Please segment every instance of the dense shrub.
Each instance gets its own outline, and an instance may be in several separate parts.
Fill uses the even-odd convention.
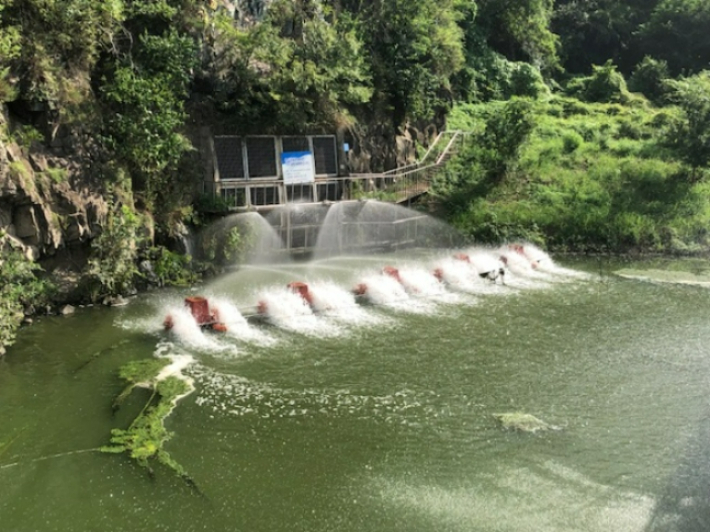
[[[459,90],[465,100],[478,102],[496,100],[507,100],[514,97],[542,98],[549,95],[550,91],[539,69],[528,63],[507,60],[503,55],[494,52],[483,45],[479,44],[482,53],[471,58],[463,76],[459,80]]]
[[[565,134],[563,138],[563,143],[565,153],[570,153],[576,150],[583,142],[583,138],[576,132],[572,131]]]
[[[676,81],[670,81],[669,85],[673,92],[668,96],[678,104],[682,114],[671,120],[666,132],[665,142],[691,169],[691,181],[699,181],[704,175],[703,170],[710,165],[710,70],[706,70],[697,75]]]
[[[139,216],[127,206],[123,205],[115,207],[110,213],[100,235],[92,240],[91,247],[91,255],[86,268],[84,280],[86,295],[92,302],[107,296],[123,295],[133,290],[135,279],[138,274],[136,262],[138,255],[140,220]]]
[[[147,281],[155,284],[161,287],[166,286],[189,286],[197,281],[197,275],[192,267],[192,257],[170,251],[162,247],[152,247],[144,255],[145,259],[149,261],[150,266],[148,271],[143,274],[148,276]]]
[[[571,95],[588,102],[607,103],[625,103],[629,101],[630,97],[626,82],[622,74],[618,72],[615,65],[610,61],[603,65],[594,65],[592,75],[584,77],[573,78],[567,85],[567,92]]]
[[[662,60],[657,60],[649,56],[645,56],[643,60],[635,67],[628,84],[630,90],[641,93],[651,101],[657,104],[662,104],[668,89],[666,81],[670,76],[667,62]]]

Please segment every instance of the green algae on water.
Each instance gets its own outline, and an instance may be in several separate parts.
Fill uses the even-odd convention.
[[[157,378],[161,370],[169,364],[169,359],[158,359],[154,358],[130,362],[119,368],[119,375],[123,380],[127,381],[127,385],[118,396],[114,399],[113,406],[114,411],[118,409],[136,386],[152,389]]]
[[[165,428],[164,421],[169,416],[179,399],[193,390],[190,383],[176,376],[159,377],[160,373],[170,362],[166,359],[149,359],[128,363],[121,368],[119,374],[128,384],[113,402],[114,409],[118,408],[137,385],[152,390],[152,394],[140,413],[127,429],[112,429],[111,434],[110,445],[101,447],[101,452],[114,453],[129,453],[130,457],[152,474],[153,470],[150,462],[154,460],[168,467],[191,484],[194,484],[182,466],[174,460],[164,448],[164,444],[174,435]]]

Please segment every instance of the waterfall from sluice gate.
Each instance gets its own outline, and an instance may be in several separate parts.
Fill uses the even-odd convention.
[[[454,248],[462,243],[462,236],[447,224],[424,213],[400,206],[372,200],[339,202],[330,206],[322,222],[314,253],[315,258],[352,253],[361,253],[374,250],[395,250],[407,248]]]
[[[283,261],[288,259],[287,251],[278,233],[265,218],[255,212],[246,212],[229,215],[213,223],[201,231],[197,238],[198,246],[196,256],[202,260],[212,261],[222,266],[229,266],[236,263],[261,264],[276,261]]]

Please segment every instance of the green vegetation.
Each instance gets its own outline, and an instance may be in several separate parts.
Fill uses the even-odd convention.
[[[626,82],[622,74],[618,72],[616,66],[609,60],[604,66],[592,65],[593,71],[590,76],[576,78],[567,85],[567,92],[571,95],[588,102],[615,103],[625,104],[630,102],[631,96],[628,90]]]
[[[8,169],[10,174],[14,179],[18,180],[30,189],[32,189],[34,184],[31,179],[31,175],[29,170],[26,166],[24,162],[20,161],[14,161],[8,164]]]
[[[192,257],[188,255],[184,255],[172,252],[162,247],[153,247],[148,250],[145,257],[151,262],[155,279],[151,280],[160,287],[171,286],[185,287],[194,284],[198,279],[197,273],[193,270]]]
[[[12,344],[15,338],[15,334],[25,315],[25,310],[31,310],[33,305],[40,305],[45,303],[51,292],[51,285],[37,276],[37,274],[41,268],[29,260],[18,250],[14,249],[4,233],[0,230],[0,277],[3,281],[0,285],[0,355],[5,353],[4,347]]]
[[[672,80],[667,83],[672,91],[669,97],[677,103],[681,111],[680,116],[670,124],[665,136],[666,144],[674,150],[679,158],[691,168],[690,182],[697,182],[703,178],[710,163],[710,71],[704,71],[697,75],[676,81]]]
[[[41,142],[45,139],[41,132],[34,127],[29,125],[22,125],[12,132],[11,138],[19,145],[25,149],[29,149],[32,145],[33,142]]]
[[[131,362],[121,367],[119,371],[119,375],[121,379],[125,380],[127,384],[123,391],[115,398],[113,405],[114,410],[118,409],[127,397],[129,396],[136,386],[140,386],[149,387],[163,368],[169,364],[169,359],[161,359],[154,358]]]
[[[138,270],[135,262],[138,255],[139,232],[140,222],[138,215],[127,206],[123,205],[115,208],[110,212],[106,223],[100,235],[93,240],[91,256],[88,262],[84,278],[87,295],[91,301],[97,301],[105,297],[119,295],[127,293],[133,289]]]
[[[151,390],[151,395],[141,412],[127,429],[112,429],[110,445],[102,447],[101,451],[108,453],[129,453],[130,457],[152,474],[153,470],[150,461],[154,460],[172,470],[191,484],[191,480],[181,465],[174,460],[164,448],[164,444],[173,436],[165,427],[164,421],[171,413],[178,399],[191,391],[191,387],[185,380],[172,376],[158,380],[159,373],[170,361],[163,359],[150,359],[128,363],[120,369],[120,377],[127,382],[127,386],[117,397],[114,402],[114,409],[118,408],[137,385]]]
[[[46,173],[54,183],[59,184],[65,182],[67,178],[67,171],[62,168],[48,168]]]
[[[199,245],[200,259],[207,261],[218,267],[234,265],[242,261],[253,248],[256,241],[256,228],[248,221],[236,221],[229,223],[218,223],[209,227],[201,237]]]
[[[585,104],[573,99],[557,97],[547,101],[528,104],[535,126],[515,151],[509,149],[503,180],[491,181],[491,167],[484,140],[471,143],[435,182],[436,201],[452,222],[477,241],[494,242],[510,239],[524,239],[558,249],[609,251],[644,250],[683,253],[705,250],[709,244],[707,230],[710,219],[710,198],[707,183],[699,178],[701,157],[706,155],[699,146],[673,143],[669,146],[668,138],[683,138],[673,130],[691,131],[693,123],[683,110],[607,104]],[[502,122],[503,118],[491,113],[491,104],[468,107],[468,114],[484,121]],[[687,150],[698,158],[688,158],[687,165],[673,150]],[[508,127],[503,130],[512,133],[516,128]]]
[[[212,83],[217,107],[227,115],[230,123],[251,129],[258,125],[258,132],[294,133],[323,128],[332,128],[337,124],[350,122],[348,106],[366,103],[373,94],[362,39],[358,37],[359,23],[345,12],[336,15],[327,2],[293,2],[286,0],[276,0],[268,7],[260,25],[242,25],[218,12],[213,15],[215,62],[205,81]]]

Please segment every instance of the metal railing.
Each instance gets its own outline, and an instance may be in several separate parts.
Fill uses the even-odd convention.
[[[382,198],[376,198],[388,201],[386,197],[390,197],[390,201],[397,203],[408,203],[428,190],[432,179],[437,172],[465,141],[470,133],[455,130],[440,133],[422,158],[414,163],[379,174],[351,174],[351,178],[356,179],[362,178],[379,179],[376,196],[386,196]]]
[[[439,134],[422,158],[417,162],[381,173],[359,174],[352,174],[346,177],[323,176],[317,177],[313,183],[285,185],[279,178],[262,178],[250,181],[239,180],[204,183],[204,192],[213,196],[219,196],[225,207],[231,210],[267,209],[291,203],[313,203],[371,199],[401,204],[408,204],[428,190],[432,179],[436,173],[466,140],[468,133],[460,131],[446,131]]]

